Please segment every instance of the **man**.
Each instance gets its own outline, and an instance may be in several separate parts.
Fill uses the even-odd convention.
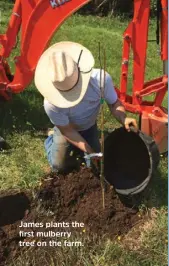
[[[49,163],[54,171],[65,171],[72,163],[72,156],[74,160],[78,152],[84,156],[84,153],[90,154],[100,152],[100,145],[96,121],[99,112],[101,96],[100,85],[100,69],[94,69],[94,59],[90,51],[80,44],[71,42],[61,42],[55,44],[45,51],[39,61],[35,73],[35,83],[38,90],[44,97],[44,108],[49,118],[54,125],[54,133],[47,138],[45,142],[45,147]],[[118,98],[110,75],[106,73],[104,96],[105,101],[106,101],[113,116],[129,131],[130,124],[137,128],[137,124],[135,119],[126,117],[125,110]]]

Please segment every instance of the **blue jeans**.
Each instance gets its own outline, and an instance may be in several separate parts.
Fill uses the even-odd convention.
[[[72,170],[77,168],[79,164],[78,158],[82,159],[84,157],[84,153],[66,140],[57,127],[54,127],[54,134],[49,136],[45,141],[44,145],[45,147],[46,152],[48,161],[53,171],[60,172],[67,172],[72,171]],[[88,129],[83,131],[80,131],[79,133],[93,149],[96,152],[100,152],[101,150],[100,146],[98,130],[97,131],[97,126],[95,123],[95,125]]]

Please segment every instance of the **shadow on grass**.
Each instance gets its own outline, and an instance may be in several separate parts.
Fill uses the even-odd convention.
[[[14,95],[12,100],[7,102],[4,102],[4,101],[0,103],[1,106],[0,111],[0,135],[4,137],[5,139],[6,134],[12,134],[14,131],[19,133],[20,132],[40,130],[42,130],[46,128],[51,125],[47,116],[45,113],[43,105],[43,99],[37,91],[35,90],[28,89],[26,92],[26,89],[23,93],[16,95]]]
[[[151,208],[154,207],[158,208],[161,207],[167,207],[168,205],[168,184],[167,173],[165,177],[164,174],[159,168],[158,168],[149,185],[149,193],[147,201],[147,206]]]
[[[141,192],[137,194],[130,196],[119,195],[120,198],[123,203],[124,204],[129,207],[136,208],[140,206],[141,207],[142,206],[148,208],[159,208],[164,207],[164,208],[168,206],[168,186],[167,173],[165,177],[163,170],[162,172],[159,167],[157,171],[155,172],[146,188]]]

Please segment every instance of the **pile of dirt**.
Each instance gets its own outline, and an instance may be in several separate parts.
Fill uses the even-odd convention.
[[[25,239],[25,237],[19,236],[19,226],[21,222],[32,223],[32,222],[36,223],[57,222],[70,222],[74,221],[84,223],[86,232],[88,235],[93,234],[100,236],[107,234],[109,238],[117,237],[118,235],[122,235],[128,232],[140,219],[137,213],[137,209],[128,208],[122,204],[114,190],[108,185],[106,185],[105,200],[105,210],[102,206],[102,195],[100,181],[93,174],[90,169],[83,168],[78,172],[71,173],[65,176],[53,174],[49,175],[43,179],[41,188],[36,190],[36,193],[31,193],[27,191],[23,191],[22,193],[16,193],[12,195],[12,191],[1,195],[0,202],[0,266],[5,265],[5,261],[10,257],[14,258],[19,255],[20,250],[19,241]],[[31,230],[35,232],[40,229],[35,227]],[[28,231],[28,228],[22,228],[23,231]]]

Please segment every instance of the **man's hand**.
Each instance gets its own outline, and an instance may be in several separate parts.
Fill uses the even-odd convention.
[[[126,117],[124,121],[124,125],[126,130],[129,132],[130,132],[130,126],[133,126],[137,132],[138,130],[138,128],[136,119],[132,118]]]
[[[131,118],[127,117],[124,106],[123,105],[120,101],[119,98],[114,104],[110,105],[110,104],[108,105],[111,112],[114,117],[125,127],[127,131],[130,131],[130,126],[133,126],[137,132],[138,130],[138,128],[136,120],[133,118]]]

